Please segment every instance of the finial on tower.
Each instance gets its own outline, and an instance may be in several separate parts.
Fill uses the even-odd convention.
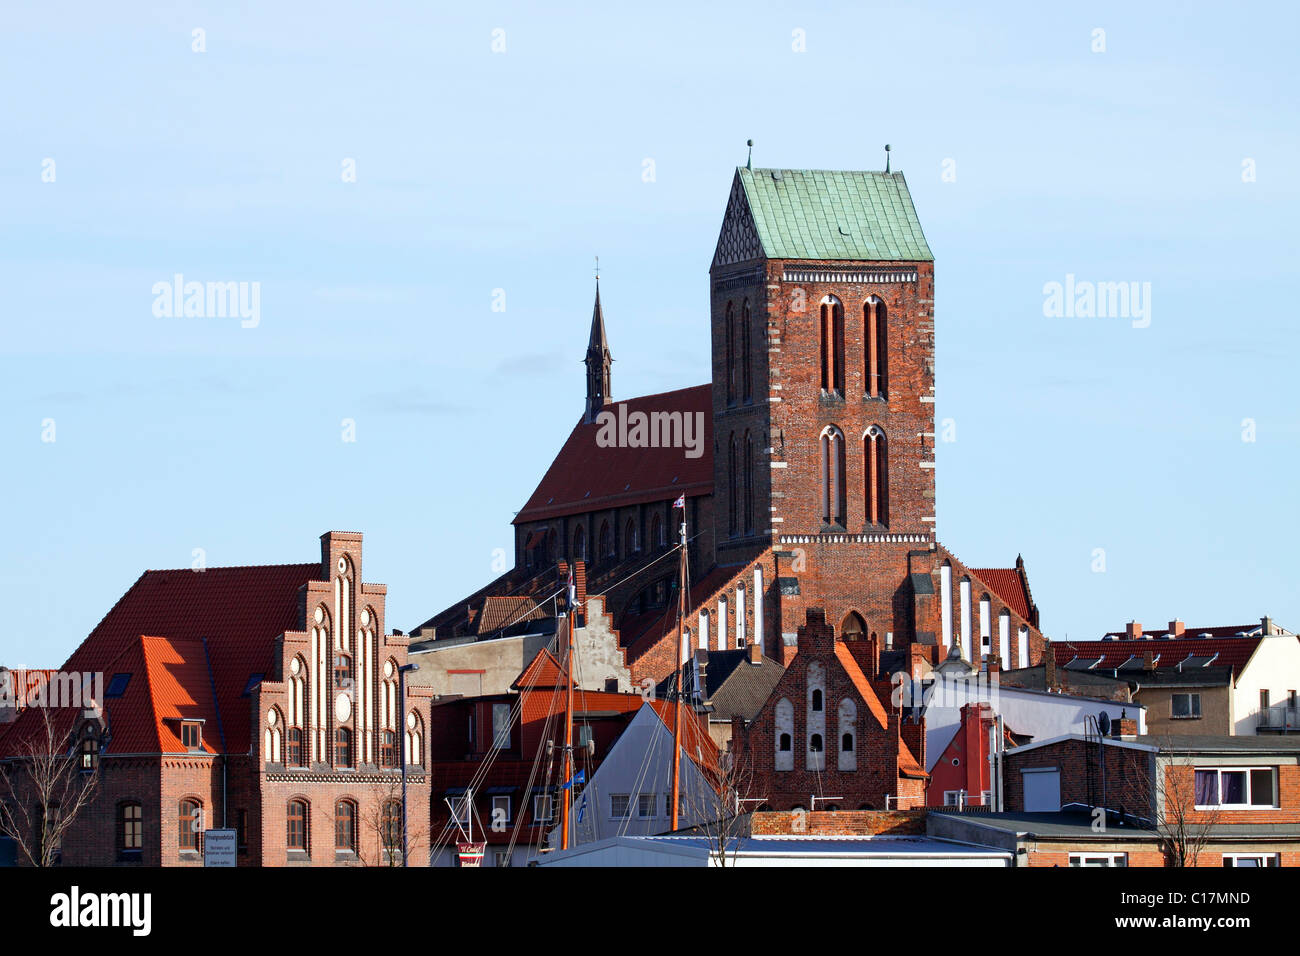
[[[599,259],[598,254],[595,258],[595,279],[598,286],[600,276],[599,271]]]
[[[752,169],[752,152],[753,142],[752,138],[747,140],[748,151],[748,155],[746,167],[748,169]]]
[[[886,154],[886,163],[885,172],[888,173],[890,172],[890,156],[891,146],[887,143],[884,147]]]

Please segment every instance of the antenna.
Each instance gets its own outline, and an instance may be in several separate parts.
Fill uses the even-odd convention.
[[[748,169],[752,169],[752,154],[753,140],[748,138],[747,143],[749,150],[746,167]]]
[[[886,163],[885,172],[888,173],[890,172],[890,155],[891,147],[888,143],[884,147],[886,154]]]
[[[599,259],[598,254],[595,258],[595,278],[598,284],[599,280]]]

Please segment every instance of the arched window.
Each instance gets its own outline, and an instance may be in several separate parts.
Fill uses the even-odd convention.
[[[732,303],[728,301],[725,312],[725,331],[726,395],[728,405],[734,405],[736,392],[735,386],[736,371],[735,367],[736,363],[735,319]]]
[[[840,740],[840,752],[838,756],[838,770],[843,771],[857,771],[856,752],[856,728],[857,708],[855,702],[849,698],[843,698],[838,707],[838,728]]]
[[[863,619],[855,612],[850,612],[845,618],[841,626],[841,636],[843,641],[856,641],[865,639],[866,628]]]
[[[586,537],[584,527],[580,524],[576,528],[574,533],[573,542],[572,555],[575,560],[586,560]]]
[[[665,546],[664,531],[664,526],[660,514],[653,514],[651,525],[651,541],[654,547],[658,548]]]
[[[753,440],[750,433],[746,431],[744,443],[744,530],[747,535],[754,533],[754,455]]]
[[[842,395],[844,388],[844,312],[842,303],[834,296],[828,295],[822,300],[820,309],[821,325],[821,387],[823,391]]]
[[[353,763],[353,739],[351,730],[344,727],[336,730],[335,765],[342,767],[351,767]]]
[[[639,548],[635,521],[629,517],[625,527],[625,553],[632,554],[639,552]]]
[[[356,804],[349,800],[341,800],[336,803],[335,810],[335,847],[336,851],[348,853],[355,853],[357,848],[357,809]]]
[[[287,736],[287,762],[289,766],[301,767],[305,765],[303,757],[303,731],[297,727],[289,729]]]
[[[741,347],[743,390],[743,398],[746,403],[752,402],[752,368],[751,345],[751,316],[749,303],[746,299],[742,306],[741,317]]]
[[[794,727],[794,707],[789,699],[783,698],[777,702],[774,713],[775,747],[775,760],[774,769],[778,771],[788,771],[794,769],[792,738]]]
[[[278,707],[273,707],[267,712],[267,728],[265,732],[265,758],[267,762],[280,764],[283,759],[282,745],[284,729],[284,721]]]
[[[612,535],[608,521],[603,521],[600,527],[598,543],[601,558],[608,558],[614,556],[614,547]]]
[[[854,739],[852,733],[844,733],[841,738],[841,749],[843,752],[850,753],[854,751]]]
[[[307,802],[300,800],[291,800],[287,805],[286,846],[288,850],[309,853],[309,815]]]
[[[397,766],[397,733],[392,730],[383,730],[381,737],[381,766],[391,768]]]
[[[352,657],[345,651],[337,649],[334,661],[334,684],[336,688],[350,688],[352,681]]]
[[[739,523],[738,515],[740,494],[739,486],[740,481],[737,440],[733,432],[729,440],[728,465],[728,526],[729,534],[734,536],[738,533]]]
[[[819,689],[813,689],[812,694],[812,711],[823,711],[823,692]]]
[[[875,296],[869,296],[864,304],[864,343],[866,354],[866,385],[868,397],[887,397],[888,336],[887,331],[887,309],[885,303]]]
[[[888,524],[888,465],[887,442],[884,430],[873,424],[867,430],[864,436],[864,453],[865,507],[868,523],[883,526]]]
[[[383,805],[381,815],[381,837],[384,849],[390,857],[402,851],[401,820],[401,803],[396,800],[388,800]]]
[[[143,808],[141,803],[134,801],[119,804],[118,813],[118,852],[125,857],[138,859],[142,852],[143,842]]]
[[[815,733],[811,735],[810,746],[810,750],[814,753],[821,753],[824,749],[822,734]]]
[[[844,478],[845,470],[845,446],[843,434],[837,426],[828,426],[822,433],[820,438],[821,452],[822,502],[823,521],[828,524],[846,525],[846,498]]]
[[[196,800],[187,798],[180,801],[178,809],[178,846],[181,852],[198,852],[200,845],[200,835],[202,828],[202,805]]]
[[[422,720],[417,713],[412,712],[407,716],[406,727],[406,761],[408,766],[419,767],[423,765],[423,733]]]

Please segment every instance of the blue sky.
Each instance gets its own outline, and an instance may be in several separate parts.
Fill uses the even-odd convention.
[[[509,525],[581,410],[594,255],[599,255],[617,398],[708,380],[707,271],[733,172],[752,136],[759,166],[879,169],[890,142],[936,256],[938,418],[954,420],[957,440],[937,446],[939,537],[970,565],[1008,565],[1023,552],[1049,637],[1092,638],[1135,617],[1153,627],[1177,615],[1192,625],[1249,622],[1266,613],[1300,629],[1300,601],[1287,570],[1300,519],[1292,477],[1300,463],[1293,299],[1300,183],[1294,5],[1131,4],[1006,4],[996,13],[962,4],[567,5],[563,15],[520,4],[244,3],[129,5],[8,3],[0,13],[0,282],[5,290],[0,360],[7,545],[0,554],[0,593],[11,623],[0,632],[0,660],[12,666],[58,665],[145,568],[188,567],[201,547],[209,565],[314,561],[323,530],[364,531],[367,579],[389,584],[389,625],[406,630],[489,579],[494,548],[510,548]],[[260,282],[261,324],[243,329],[236,318],[156,318],[151,287],[178,273],[195,280]],[[1151,323],[1043,316],[1043,285],[1066,278],[1151,283]],[[342,419],[355,420],[356,442],[341,441]],[[505,289],[506,311],[492,312],[493,290]]]

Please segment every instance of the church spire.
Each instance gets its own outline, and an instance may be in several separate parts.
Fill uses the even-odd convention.
[[[595,299],[589,343],[585,359],[587,388],[584,422],[593,422],[610,399],[612,358],[606,334],[600,297],[599,278],[597,273]]]

